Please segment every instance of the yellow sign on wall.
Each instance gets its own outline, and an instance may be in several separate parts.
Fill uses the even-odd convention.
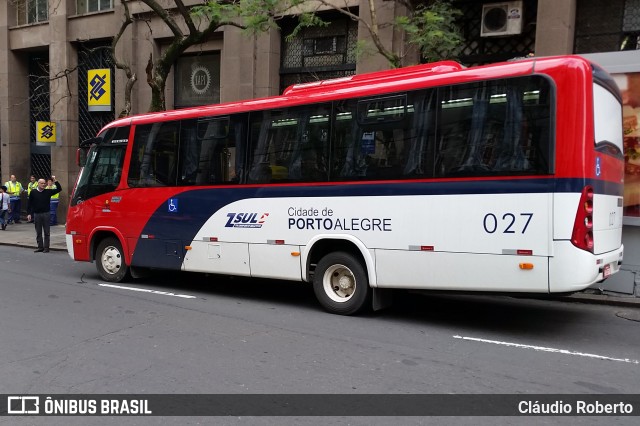
[[[55,144],[57,141],[57,128],[56,123],[48,121],[36,121],[36,145],[46,145]]]
[[[112,97],[111,90],[111,69],[94,69],[88,71],[88,109],[90,112],[101,111],[112,111],[111,99]]]

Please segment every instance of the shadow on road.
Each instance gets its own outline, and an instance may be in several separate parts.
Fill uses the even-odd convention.
[[[428,293],[399,290],[394,292],[394,301],[392,306],[381,311],[361,314],[360,318],[398,322],[424,323],[433,326],[452,326],[468,332],[499,332],[521,336],[538,337],[561,334],[574,327],[584,329],[585,305],[574,304],[559,301],[498,295],[476,295],[464,293]],[[205,300],[212,298],[228,298],[230,303],[254,302],[271,304],[281,308],[293,307],[321,311],[310,284],[297,282],[194,273],[163,271],[154,271],[149,277],[136,279],[123,284],[191,294]],[[85,280],[103,282],[96,274],[84,276]]]

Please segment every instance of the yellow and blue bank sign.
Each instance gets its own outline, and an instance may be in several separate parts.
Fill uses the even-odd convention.
[[[88,70],[88,92],[88,111],[92,112],[105,111],[112,111],[111,97],[111,69],[94,69],[92,70]]]
[[[53,144],[55,145],[57,141],[57,127],[55,122],[45,121],[36,121],[36,145],[47,146]]]

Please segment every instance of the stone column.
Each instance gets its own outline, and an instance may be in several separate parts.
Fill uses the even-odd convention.
[[[221,102],[235,101],[275,95],[279,94],[280,40],[280,30],[270,30],[266,33],[253,36],[248,36],[236,28],[230,26],[225,28],[223,45],[221,55],[221,71],[220,92]]]
[[[1,162],[0,167],[0,179],[3,185],[8,179],[11,174],[15,174],[17,178],[23,185],[27,185],[30,169],[29,106],[28,97],[29,91],[27,54],[16,53],[11,50],[9,28],[15,25],[15,11],[10,2],[0,2],[0,149]]]
[[[576,12],[576,0],[565,0],[561,1],[553,0],[538,0],[535,52],[536,56],[545,56],[569,54],[573,53]]]
[[[376,0],[374,4],[376,8],[377,24],[383,26],[378,30],[379,37],[385,47],[401,57],[401,66],[405,66],[418,64],[420,59],[418,50],[414,47],[408,44],[406,34],[402,31],[398,30],[391,25],[384,26],[395,21],[396,17],[406,15],[406,7],[396,2],[391,2]],[[388,60],[382,55],[373,43],[371,34],[367,29],[364,23],[360,22],[358,26],[358,39],[366,43],[365,53],[357,60],[356,71],[358,73],[370,72],[390,69],[392,66]],[[368,0],[359,0],[360,17],[372,26],[369,2]]]
[[[67,20],[68,10],[66,6],[70,5],[69,13],[73,13],[73,5],[69,2],[58,2],[58,7],[49,10],[49,27],[51,34],[49,47],[50,77],[50,120],[57,124],[57,144],[51,148],[51,166],[52,172],[63,187],[63,191],[59,197],[58,218],[59,223],[65,223],[71,190],[78,172],[75,162],[75,155],[78,145],[78,82],[77,71],[71,72],[77,65],[77,51],[67,40]]]

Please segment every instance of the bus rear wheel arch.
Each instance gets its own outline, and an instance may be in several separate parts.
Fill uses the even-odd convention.
[[[323,256],[317,264],[313,277],[313,286],[316,297],[323,308],[330,313],[345,315],[352,315],[371,307],[372,290],[370,286],[366,270],[361,260],[347,252],[333,252]]]
[[[97,269],[99,274],[103,280],[110,282],[122,282],[129,275],[129,268],[126,263],[123,249],[119,240],[114,237],[108,237],[101,240],[97,247],[95,257]]]

